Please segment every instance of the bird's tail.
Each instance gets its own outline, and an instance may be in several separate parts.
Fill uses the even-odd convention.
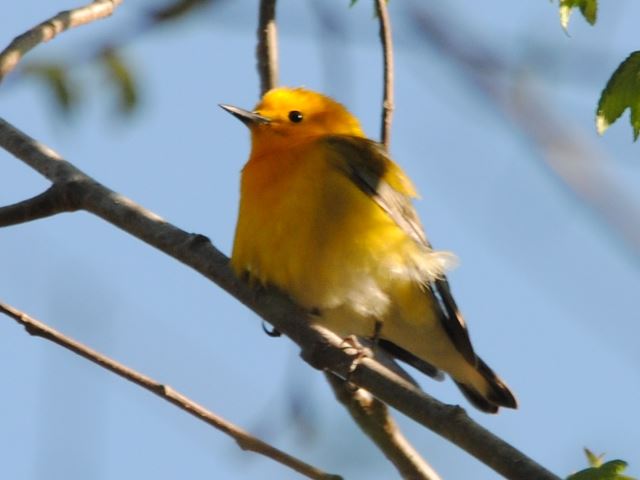
[[[487,413],[497,413],[499,407],[517,408],[517,400],[509,388],[481,358],[477,356],[476,368],[477,372],[484,378],[487,387],[485,392],[480,392],[473,386],[460,382],[456,381],[457,385],[470,403],[480,410]]]

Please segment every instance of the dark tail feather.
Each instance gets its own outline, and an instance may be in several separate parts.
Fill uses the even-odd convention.
[[[488,398],[491,402],[499,406],[516,409],[518,405],[515,397],[509,388],[479,356],[477,359],[477,367],[479,372],[485,377],[491,388]]]
[[[487,381],[490,387],[488,395],[483,395],[468,385],[457,382],[455,382],[470,403],[480,410],[487,413],[497,413],[499,407],[517,408],[517,400],[506,384],[501,380],[481,358],[477,357],[477,370]]]
[[[434,366],[427,362],[417,357],[408,351],[385,339],[378,339],[378,346],[384,350],[392,356],[415,368],[425,374],[439,381],[444,379],[444,374]]]
[[[475,390],[460,382],[455,382],[463,394],[472,405],[481,411],[488,413],[498,413],[498,406],[488,400],[480,394]]]

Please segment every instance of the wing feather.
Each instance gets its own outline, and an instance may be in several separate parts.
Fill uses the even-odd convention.
[[[371,197],[408,236],[429,251],[433,251],[410,199],[416,195],[412,184],[402,171],[390,158],[381,144],[365,138],[341,135],[331,135],[321,139],[336,155],[329,155],[328,159],[336,168],[344,173],[362,192]],[[435,299],[436,310],[442,325],[455,347],[471,365],[476,365],[477,358],[471,344],[466,324],[451,293],[447,278],[443,275],[424,286],[426,294],[432,295]]]

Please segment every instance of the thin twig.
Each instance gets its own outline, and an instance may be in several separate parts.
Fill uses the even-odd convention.
[[[325,373],[328,382],[332,388],[337,399],[342,403],[361,429],[377,446],[394,465],[403,478],[414,480],[441,480],[439,476],[406,439],[391,416],[386,405],[362,389],[354,388],[347,382],[330,373]]]
[[[10,205],[4,207],[0,207],[0,227],[4,227],[14,225],[52,216],[61,213],[75,211],[79,209],[80,202],[73,185],[59,183],[55,183],[44,192],[32,198]]]
[[[78,50],[66,55],[73,58],[73,63],[61,62],[66,71],[78,68],[82,66],[102,59],[106,51],[118,51],[170,22],[178,22],[189,15],[193,15],[197,10],[216,3],[221,0],[182,0],[170,4],[150,9],[144,12],[133,21],[127,23],[125,27],[120,24],[117,33],[110,32],[107,39],[92,41],[88,46],[86,41],[80,45]],[[4,85],[4,89],[18,84],[17,80],[29,71],[28,67],[12,73],[12,82]]]
[[[380,38],[382,46],[383,56],[383,97],[380,142],[388,149],[390,143],[391,127],[394,105],[394,75],[393,52],[391,25],[387,7],[387,0],[375,0],[377,15],[379,19],[380,27]]]
[[[212,245],[205,236],[188,233],[170,224],[154,213],[100,184],[49,148],[31,138],[0,118],[0,145],[52,181],[64,182],[72,177],[82,191],[83,209],[89,211],[189,266],[221,287],[299,345],[303,358],[315,368],[331,371],[365,389],[381,400],[438,434],[448,439],[509,479],[559,480],[558,478],[528,457],[469,418],[461,408],[448,406],[430,397],[408,381],[373,360],[365,358],[359,362],[356,370],[352,372],[352,358],[344,347],[342,339],[328,331],[301,319],[307,317],[308,312],[292,302],[289,297],[272,289],[258,291],[239,279],[232,271],[227,257]]]
[[[11,306],[0,302],[0,311],[10,317],[23,326],[29,334],[41,337],[77,354],[125,379],[134,383],[149,391],[233,438],[241,449],[261,454],[309,478],[324,480],[337,480],[342,477],[324,472],[260,440],[240,428],[208,410],[166,384],[162,384],[102,354],[67,336]]]
[[[518,69],[507,64],[500,56],[479,38],[472,37],[470,30],[442,16],[437,16],[433,9],[423,9],[416,1],[407,11],[407,24],[439,53],[443,54],[447,60],[460,67],[461,78],[465,80],[504,115],[509,126],[516,129],[541,150],[540,158],[554,176],[559,180],[569,193],[575,197],[605,225],[636,263],[640,260],[640,223],[631,219],[640,217],[640,211],[634,196],[607,170],[607,157],[598,151],[598,146],[588,141],[548,108],[549,102],[539,98],[531,90],[525,95],[520,92],[511,90],[488,73],[512,72]]]
[[[52,39],[60,33],[71,28],[79,26],[110,16],[123,0],[96,0],[87,5],[74,9],[61,12],[15,38],[0,54],[0,84],[8,73],[13,70],[25,54],[38,45]]]
[[[257,67],[260,79],[261,91],[261,95],[274,88],[278,85],[278,60],[277,31],[275,19],[276,0],[261,0],[259,11],[259,21],[257,33],[258,39],[256,51],[257,63]]]

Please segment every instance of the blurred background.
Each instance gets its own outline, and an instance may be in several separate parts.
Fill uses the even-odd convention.
[[[462,404],[477,421],[562,477],[587,466],[582,447],[631,462],[629,475],[640,476],[640,320],[635,301],[640,291],[640,164],[626,113],[601,139],[595,134],[594,117],[599,94],[617,65],[638,45],[639,3],[628,0],[602,4],[595,28],[574,12],[567,35],[560,27],[557,4],[542,0],[465,2],[390,1],[396,53],[396,106],[391,143],[392,156],[409,172],[423,196],[416,206],[434,246],[457,253],[461,264],[449,277],[478,351],[516,391],[521,408],[491,416],[472,410],[450,381],[439,383],[420,377],[423,389],[443,401]],[[229,255],[235,222],[239,172],[248,155],[249,139],[244,127],[216,106],[219,102],[250,108],[257,102],[259,86],[254,57],[258,1],[206,1],[185,16],[159,22],[172,2],[124,2],[112,18],[67,32],[32,52],[0,88],[0,115],[103,183],[186,230],[206,235]],[[0,298],[94,348],[177,389],[236,424],[312,464],[350,479],[390,479],[398,475],[336,402],[322,375],[299,360],[297,348],[286,338],[268,338],[254,313],[184,266],[88,213],[75,212],[0,230]],[[224,478],[243,479],[293,479],[299,476],[263,457],[240,451],[230,439],[147,392],[54,345],[28,335],[6,317],[0,320],[0,455],[4,479]],[[381,94],[381,54],[372,2],[280,0],[278,10],[281,84],[318,89],[338,99],[360,118],[369,136],[378,138]],[[403,431],[444,479],[495,479],[498,475],[456,447],[396,413]],[[1,45],[60,10],[78,6],[76,2],[27,0],[1,8]],[[49,182],[4,151],[0,151],[0,206],[43,192]],[[122,65],[132,77],[112,81]],[[100,52],[114,48],[108,63]]]

